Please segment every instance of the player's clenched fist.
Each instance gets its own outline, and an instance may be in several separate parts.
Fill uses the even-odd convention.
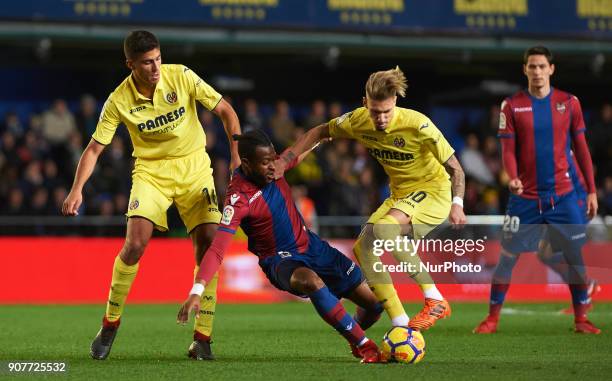
[[[509,181],[509,189],[512,194],[518,195],[522,194],[523,190],[523,185],[520,179],[516,178]]]
[[[78,210],[82,203],[82,195],[80,192],[76,193],[70,192],[66,199],[64,201],[62,207],[62,214],[68,216],[74,216],[78,215]]]

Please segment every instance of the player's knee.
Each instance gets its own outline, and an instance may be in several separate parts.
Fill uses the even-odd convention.
[[[373,247],[373,243],[374,237],[372,229],[372,224],[367,224],[362,230],[360,234],[355,242],[353,246],[353,251],[358,261],[361,261],[361,257],[362,253],[366,253]]]
[[[301,267],[296,269],[293,273],[291,277],[290,284],[293,289],[299,292],[307,295],[311,294],[325,286],[324,283],[314,271],[305,267]]]
[[[127,264],[130,265],[137,263],[144,252],[148,241],[143,239],[135,238],[128,238],[125,242],[121,255],[122,260]]]
[[[376,239],[381,240],[395,240],[397,236],[401,235],[401,226],[397,220],[392,215],[386,215],[373,224],[373,234]]]

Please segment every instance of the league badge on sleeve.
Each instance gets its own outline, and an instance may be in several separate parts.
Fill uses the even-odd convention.
[[[234,208],[230,205],[227,205],[224,209],[223,211],[223,215],[221,221],[221,223],[225,225],[229,225],[230,224],[235,211],[234,212]]]

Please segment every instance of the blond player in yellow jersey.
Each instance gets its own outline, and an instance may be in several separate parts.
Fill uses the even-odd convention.
[[[451,146],[430,119],[417,111],[396,107],[397,95],[404,96],[407,86],[405,76],[399,68],[390,70],[373,73],[366,82],[363,106],[310,130],[285,152],[279,161],[281,171],[287,163],[324,139],[335,138],[347,138],[356,140],[366,147],[368,151],[383,167],[390,179],[391,195],[368,220],[353,248],[355,254],[372,289],[385,308],[395,326],[407,326],[422,330],[430,328],[438,319],[450,316],[450,306],[436,287],[430,275],[426,271],[408,274],[421,286],[425,299],[425,306],[413,319],[409,319],[398,297],[390,276],[387,272],[376,272],[374,264],[381,260],[372,253],[375,240],[394,240],[401,235],[407,235],[420,240],[448,218],[454,226],[464,225],[466,219],[463,210],[463,200],[465,188],[464,174]],[[419,269],[420,259],[409,250],[391,252],[398,261],[412,263]]]
[[[155,229],[162,231],[168,230],[166,213],[171,204],[175,204],[193,242],[196,268],[213,238],[221,216],[218,208],[210,161],[205,149],[206,137],[197,116],[196,100],[220,118],[229,137],[240,132],[239,121],[233,108],[211,87],[187,67],[180,65],[162,65],[159,41],[151,32],[135,31],[128,34],[124,42],[126,65],[132,72],[110,95],[104,106],[96,129],[79,162],[72,188],[63,205],[62,214],[75,217],[82,202],[82,188],[91,175],[101,151],[111,142],[119,123],[123,123],[128,129],[134,149],[135,165],[132,176],[132,186],[127,214],[127,230],[125,243],[115,260],[106,311],[101,328],[91,345],[91,358],[102,360],[109,355],[119,324],[128,293],[138,270],[138,263]],[[194,340],[189,349],[189,356],[199,360],[214,358],[209,346],[216,301],[216,275],[213,284],[202,296],[202,313],[195,323]],[[230,168],[236,168],[240,163],[236,145],[230,137],[232,163]]]

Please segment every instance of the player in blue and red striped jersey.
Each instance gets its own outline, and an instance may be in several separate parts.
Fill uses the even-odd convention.
[[[292,198],[290,187],[284,178],[274,180],[275,161],[278,157],[270,140],[261,130],[253,130],[236,137],[242,165],[235,172],[227,190],[222,219],[212,244],[205,254],[189,297],[182,306],[177,317],[178,322],[186,323],[192,310],[199,315],[200,295],[219,267],[236,230],[240,226],[248,237],[248,249],[259,257],[259,265],[275,288],[300,296],[309,298],[322,318],[339,332],[350,344],[354,355],[366,363],[381,362],[380,354],[375,343],[367,338],[364,331],[377,321],[384,308],[364,281],[361,270],[355,263],[306,228]],[[339,300],[344,297],[350,299],[359,306],[354,318],[348,314]],[[295,166],[300,158],[296,158],[286,169]]]
[[[510,178],[509,187],[511,192],[503,227],[502,252],[492,280],[489,315],[474,329],[475,333],[496,333],[501,310],[509,284],[513,268],[520,253],[536,250],[546,224],[549,237],[560,244],[568,269],[568,283],[572,297],[575,319],[575,332],[597,334],[602,332],[588,320],[586,314],[589,304],[588,286],[581,251],[586,238],[584,221],[570,174],[572,165],[571,149],[575,152],[576,160],[585,178],[587,190],[586,205],[588,218],[592,218],[598,209],[592,163],[584,133],[585,129],[580,103],[575,96],[551,87],[550,78],[555,69],[550,51],[544,47],[532,47],[525,52],[523,70],[528,79],[528,91],[522,91],[503,101],[501,108],[499,131],[502,147],[503,165]]]

